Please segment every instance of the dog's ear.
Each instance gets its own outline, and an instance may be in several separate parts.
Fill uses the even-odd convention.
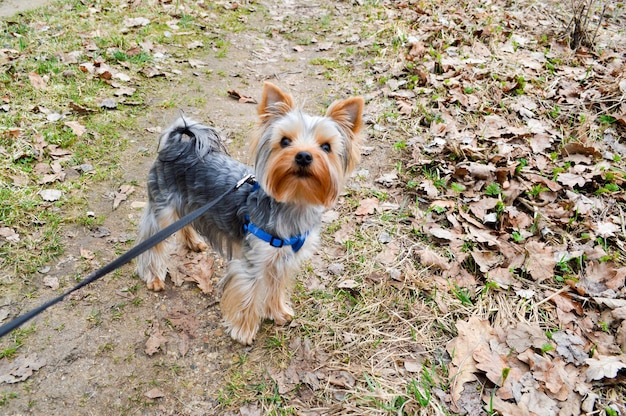
[[[329,107],[326,115],[334,120],[345,129],[355,135],[359,133],[362,127],[362,117],[364,106],[364,99],[361,97],[354,97],[348,99],[336,101]]]
[[[258,108],[258,113],[264,120],[276,116],[281,116],[289,112],[293,107],[293,101],[291,95],[285,93],[277,86],[269,82],[265,82],[264,84],[261,102]]]

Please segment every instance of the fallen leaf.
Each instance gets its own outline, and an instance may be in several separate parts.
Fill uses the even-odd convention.
[[[350,223],[345,222],[341,225],[340,229],[333,234],[334,241],[340,244],[342,244],[350,240],[350,237],[353,231],[354,226]]]
[[[190,337],[195,337],[196,332],[200,325],[196,317],[187,310],[183,308],[177,307],[169,311],[167,318],[171,323],[175,327],[187,333]]]
[[[384,174],[376,179],[376,182],[381,184],[389,188],[393,185],[398,178],[398,176],[396,172],[392,172]]]
[[[607,238],[615,236],[615,233],[620,231],[620,227],[612,222],[598,222],[596,225],[596,231],[600,237]]]
[[[186,45],[186,48],[190,50],[198,48],[202,48],[204,45],[203,41],[195,40]]]
[[[12,384],[24,381],[30,377],[34,372],[46,365],[46,360],[38,358],[37,353],[26,356],[22,355],[18,357],[12,362],[6,357],[0,360],[0,384],[5,383]]]
[[[18,233],[16,233],[14,229],[7,227],[0,227],[0,237],[4,237],[7,241],[11,242],[15,242],[15,243],[20,241],[20,237]]]
[[[447,270],[451,268],[450,260],[442,256],[429,248],[424,248],[426,249],[417,250],[416,253],[419,257],[421,264],[427,267],[431,267],[442,270]]]
[[[135,191],[135,187],[131,185],[122,185],[119,190],[119,191],[115,193],[115,195],[113,203],[113,210],[117,209],[121,203],[121,202],[126,200],[130,194],[131,194]]]
[[[598,380],[605,378],[615,378],[619,370],[626,368],[626,356],[623,355],[619,356],[602,356],[596,353],[596,358],[589,358],[584,361],[588,366],[586,373],[587,381]]]
[[[506,342],[509,347],[513,348],[516,352],[521,353],[532,347],[539,350],[548,342],[547,336],[546,336],[544,331],[536,323],[532,325],[525,322],[519,322],[514,329],[508,331],[506,335]]]
[[[585,177],[576,174],[570,173],[562,173],[558,175],[557,181],[564,185],[572,187],[579,186],[577,187],[582,187],[589,181]]]
[[[239,416],[262,416],[263,414],[262,410],[257,404],[251,403],[249,403],[244,405],[239,408]],[[287,392],[284,392],[280,394],[283,394]]]
[[[73,102],[70,102],[69,106],[72,111],[79,114],[87,114],[95,112],[96,110],[85,107],[80,105]]]
[[[145,347],[145,351],[147,355],[151,356],[158,352],[167,342],[167,338],[163,336],[163,332],[161,330],[157,321],[154,321],[150,331],[150,335],[146,343]]]
[[[350,279],[346,279],[338,283],[337,286],[338,288],[347,289],[355,289],[361,286],[360,285],[360,284],[354,280]]]
[[[525,265],[526,269],[537,282],[541,282],[547,279],[551,279],[554,274],[554,268],[557,262],[554,258],[554,255],[550,247],[547,247],[544,243],[540,243],[535,241],[528,241],[525,246],[527,255]]]
[[[189,59],[188,62],[191,68],[196,68],[208,66],[208,65],[206,62],[198,60],[193,59]],[[230,90],[228,93],[230,94]]]
[[[583,144],[575,142],[571,142],[564,145],[561,149],[561,154],[565,156],[566,155],[581,154],[591,156],[598,159],[602,156],[600,152],[593,146],[587,146]]]
[[[237,100],[241,103],[249,103],[256,104],[257,102],[253,97],[241,94],[239,91],[233,90],[229,90],[231,91],[227,91],[227,92],[231,98],[233,98]]]
[[[165,397],[165,395],[161,390],[157,388],[154,388],[144,393],[144,396],[150,399],[154,399],[158,398]]]
[[[80,256],[85,259],[87,260],[91,260],[95,258],[95,256],[93,252],[89,250],[85,249],[81,247],[79,251],[80,251]]]
[[[28,77],[33,88],[38,89],[45,89],[46,87],[46,82],[40,75],[35,72],[28,73]]]
[[[355,211],[355,215],[360,216],[369,215],[374,214],[379,204],[379,200],[376,198],[367,198],[360,201],[359,205]]]
[[[44,285],[49,287],[54,290],[58,289],[59,287],[59,280],[57,277],[49,276],[45,276],[43,279],[43,283]]]
[[[43,198],[42,199],[49,202],[53,202],[58,200],[62,197],[63,193],[63,192],[59,190],[55,190],[50,189],[46,190],[39,191],[39,195]]]
[[[136,17],[134,18],[126,17],[123,22],[124,26],[128,28],[140,27],[147,26],[150,22],[151,21],[147,18],[143,17]]]
[[[476,380],[475,374],[477,370],[475,359],[471,356],[480,346],[488,346],[488,340],[493,337],[493,330],[488,320],[484,320],[472,315],[468,321],[457,320],[456,325],[458,335],[446,345],[446,349],[452,358],[449,368],[450,380],[452,380],[450,391],[453,402],[458,401],[461,396],[465,383]]]
[[[114,99],[110,98],[108,98],[103,100],[102,100],[99,105],[101,108],[110,110],[115,109],[116,109],[118,104],[117,103]]]

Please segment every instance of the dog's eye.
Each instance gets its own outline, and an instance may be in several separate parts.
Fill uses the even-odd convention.
[[[329,143],[325,143],[320,146],[323,151],[327,153],[330,153],[331,151],[331,147]]]
[[[283,137],[280,142],[280,146],[283,148],[285,148],[291,145],[291,140],[289,138],[285,137]]]

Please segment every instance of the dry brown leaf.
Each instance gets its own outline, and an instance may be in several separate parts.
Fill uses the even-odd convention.
[[[584,311],[583,310],[582,305],[578,302],[572,299],[571,296],[565,293],[558,293],[557,295],[552,297],[551,299],[556,305],[558,309],[564,312],[574,312],[578,315],[582,315]]]
[[[383,245],[383,250],[377,254],[375,260],[380,263],[384,265],[389,265],[393,264],[396,260],[399,252],[399,248],[397,244],[393,242]]]
[[[595,358],[589,358],[584,361],[588,366],[586,373],[587,381],[598,380],[606,378],[615,378],[619,370],[626,368],[626,355],[616,356],[603,356],[596,353]]]
[[[605,238],[614,237],[616,232],[618,232],[621,230],[620,227],[612,222],[598,222],[596,225],[596,231],[599,236]]]
[[[438,190],[435,186],[432,180],[426,179],[421,183],[419,187],[425,191],[427,196],[430,198],[435,198],[439,195],[439,191]]]
[[[565,370],[565,364],[560,358],[550,359],[540,355],[529,349],[525,352],[517,356],[522,361],[528,363],[533,373],[533,377],[537,380],[543,382],[551,397],[563,401],[569,396],[569,392],[574,388],[574,381],[569,379],[569,375]]]
[[[552,137],[545,133],[538,133],[533,135],[530,139],[530,146],[534,154],[535,153],[540,153],[547,149],[551,147],[553,142]]]
[[[499,201],[497,198],[482,198],[478,201],[472,202],[469,205],[471,211],[478,219],[483,220],[488,211],[492,210],[495,208]]]
[[[554,276],[554,268],[556,265],[556,261],[552,249],[544,244],[531,240],[526,243],[525,247],[527,255],[525,265],[526,265],[526,269],[537,282],[541,282],[545,280],[550,279]]]
[[[547,337],[542,329],[536,324],[532,325],[525,322],[519,322],[514,329],[507,331],[506,338],[506,342],[508,346],[514,349],[517,353],[521,353],[532,347],[536,349],[541,349],[548,341]]]
[[[492,269],[499,265],[503,262],[503,258],[495,251],[481,251],[475,250],[470,253],[472,257],[482,273],[488,273]]]
[[[488,340],[494,337],[493,330],[488,320],[483,320],[477,317],[473,316],[467,321],[457,321],[456,326],[458,333],[457,337],[448,342],[446,349],[452,358],[449,368],[450,376],[452,383],[450,387],[453,402],[458,401],[461,396],[465,383],[476,380],[475,372],[477,371],[476,362],[472,356],[473,352],[482,346],[488,347]]]
[[[257,102],[253,97],[242,94],[239,91],[235,90],[229,90],[231,91],[227,91],[227,92],[231,98],[233,98],[237,100],[241,103],[247,103],[256,104]]]
[[[28,73],[28,77],[33,88],[38,89],[45,89],[46,87],[46,82],[40,75],[35,72]]]
[[[336,231],[333,235],[334,241],[340,244],[342,244],[349,240],[351,235],[353,231],[353,227],[355,227],[350,223],[343,223],[338,231]]]
[[[379,204],[379,200],[376,198],[367,198],[360,201],[359,205],[355,211],[355,215],[360,216],[371,215],[375,213],[378,208]]]
[[[526,405],[522,403],[513,403],[502,399],[497,396],[484,395],[483,398],[484,403],[488,406],[492,406],[494,410],[499,411],[501,415],[514,416],[532,416]]]
[[[126,200],[128,196],[134,192],[135,191],[135,187],[131,185],[122,185],[119,190],[119,191],[115,193],[115,195],[113,205],[113,210],[117,209],[121,203],[121,202]]]
[[[426,230],[432,236],[440,239],[452,241],[453,240],[462,240],[463,235],[459,233],[452,230],[445,229],[438,226],[434,226]]]
[[[33,353],[27,356],[23,355],[17,357],[15,360],[11,361],[6,357],[0,360],[0,384],[4,383],[11,384],[21,382],[27,379],[36,371],[46,365],[46,360],[38,358],[37,353]]]
[[[154,388],[144,393],[144,396],[150,399],[154,399],[158,398],[165,397],[165,395],[161,390],[157,388]]]
[[[424,248],[415,252],[419,256],[420,262],[423,266],[436,268],[442,270],[448,270],[451,266],[450,261],[429,248]]]
[[[486,377],[493,383],[498,386],[503,386],[503,373],[506,368],[510,368],[502,356],[496,352],[491,350],[488,345],[481,345],[472,353],[472,357],[476,362],[476,368],[485,372]]]
[[[558,175],[557,181],[564,185],[572,187],[572,188],[576,186],[579,187],[583,187],[589,180],[582,176],[577,174],[571,173],[562,173]]]
[[[129,17],[125,17],[123,22],[124,26],[128,28],[141,27],[147,26],[150,22],[150,19],[143,17],[135,17],[133,18]]]
[[[408,99],[403,97],[398,97],[397,99],[397,103],[398,111],[400,114],[410,116],[414,110],[414,106],[412,102]]]
[[[16,231],[12,228],[6,227],[0,227],[0,237],[2,237],[8,241],[11,242],[19,242],[20,238],[19,234],[15,232]]]
[[[544,184],[547,188],[553,192],[557,192],[561,190],[562,188],[563,187],[556,182],[542,176],[532,173],[530,173],[525,175],[531,182],[536,183]]]
[[[618,274],[613,263],[609,262],[590,261],[586,269],[586,273],[576,283],[575,287],[579,294],[590,296],[602,296],[611,295],[608,291],[610,289],[614,291],[619,289],[624,286],[624,274]]]
[[[561,153],[563,156],[568,155],[577,154],[581,154],[591,156],[598,159],[602,156],[600,152],[593,146],[585,146],[584,144],[573,142],[564,145],[561,149]]]
[[[73,102],[70,102],[69,106],[72,111],[79,114],[87,114],[95,112],[96,110],[91,109],[80,105]]]
[[[537,382],[533,380],[526,386],[527,393],[523,393],[518,405],[525,405],[531,413],[531,414],[545,416],[558,416],[559,407],[556,401],[552,399],[545,393],[537,388]]]
[[[81,247],[80,250],[80,256],[85,259],[87,260],[91,260],[95,258],[95,256],[93,252],[89,250],[85,249]]]
[[[63,124],[71,128],[74,134],[79,137],[83,135],[86,131],[86,127],[79,123],[80,122],[68,121]]]
[[[155,319],[150,331],[150,335],[145,345],[145,351],[147,355],[151,356],[158,352],[167,342],[167,338],[163,336],[163,333],[159,326],[158,322]]]
[[[257,404],[253,403],[249,403],[245,405],[244,405],[239,408],[239,416],[260,416],[264,415],[262,410]],[[280,394],[284,394],[287,392],[282,392],[284,393],[280,393]]]
[[[185,332],[193,338],[196,334],[196,332],[200,325],[197,319],[192,315],[186,309],[178,307],[174,307],[168,314],[167,319],[171,322],[173,326]]]

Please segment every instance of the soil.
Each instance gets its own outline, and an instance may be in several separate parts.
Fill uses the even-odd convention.
[[[39,7],[44,5],[50,3],[50,0],[0,0],[0,17],[9,17],[21,12]]]
[[[209,294],[202,293],[194,282],[175,287],[168,279],[165,292],[150,292],[134,273],[132,264],[127,266],[86,287],[32,320],[36,330],[19,350],[19,355],[30,356],[34,354],[46,364],[25,381],[3,387],[4,395],[17,394],[0,408],[6,415],[29,414],[41,415],[168,414],[198,415],[225,414],[218,402],[218,390],[224,387],[224,378],[242,355],[261,362],[265,359],[262,346],[264,334],[271,323],[264,324],[256,345],[244,346],[231,340],[222,330],[217,289]],[[227,60],[209,58],[214,74],[224,72],[228,76],[195,77],[191,70],[170,83],[168,91],[155,91],[147,103],[148,112],[138,120],[138,129],[128,132],[132,146],[122,155],[123,179],[96,183],[89,191],[89,210],[106,219],[99,229],[76,226],[65,228],[65,254],[52,265],[45,276],[59,279],[62,288],[55,291],[38,282],[38,297],[10,306],[10,316],[25,313],[70,287],[93,270],[111,261],[133,244],[128,239],[134,238],[141,212],[133,203],[146,201],[145,179],[156,152],[158,128],[163,128],[177,117],[180,109],[189,117],[221,128],[230,139],[227,144],[234,158],[247,161],[245,140],[256,119],[256,105],[238,103],[223,92],[234,89],[259,97],[263,80],[270,80],[291,93],[298,102],[306,102],[305,108],[316,115],[335,98],[349,96],[352,92],[331,84],[308,63],[316,54],[315,44],[295,53],[292,44],[279,37],[258,37],[256,32],[231,34]],[[319,13],[315,7],[297,7],[291,2],[266,2],[275,22],[295,13]],[[0,4],[0,16],[10,16],[28,8],[43,5],[47,0],[6,0]],[[111,196],[121,184],[137,183],[136,191],[114,211]],[[190,103],[203,102],[201,106],[178,109],[164,108],[159,104],[178,94],[184,94]],[[146,342],[155,331],[162,331],[167,341],[155,355],[146,354]],[[213,280],[215,286],[223,274],[223,261],[217,260]],[[376,160],[364,161],[374,178],[379,164]],[[326,267],[323,250],[313,262],[314,267]],[[96,254],[90,261],[80,257],[81,248]],[[267,25],[273,22],[249,21],[251,27]],[[173,324],[177,317],[184,321],[182,329]],[[102,238],[100,231],[107,229],[110,233]]]

